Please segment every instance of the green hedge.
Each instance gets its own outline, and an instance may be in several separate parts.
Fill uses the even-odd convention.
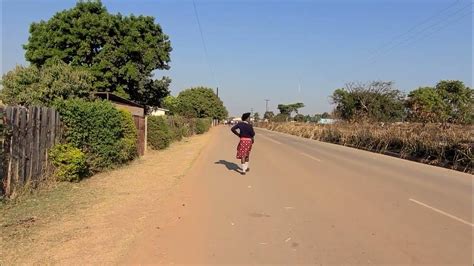
[[[65,141],[84,152],[91,172],[98,172],[126,162],[136,157],[136,137],[137,133],[131,116],[129,113],[118,111],[110,102],[104,101],[96,101],[92,102],[78,99],[55,102],[55,105],[61,116],[62,121],[66,127],[65,134]]]
[[[158,116],[152,116],[148,118],[148,127],[147,140],[148,144],[151,148],[156,150],[163,149],[167,148],[170,144],[174,134],[170,131],[169,126],[167,122],[164,117]]]
[[[196,134],[202,134],[208,131],[211,126],[211,119],[197,118],[191,119],[178,116],[158,117],[160,116],[151,116],[148,120],[148,126],[147,139],[149,147],[152,149],[158,150],[167,148],[172,141],[180,141],[185,137],[189,137]]]
[[[206,132],[210,129],[212,121],[211,119],[203,118],[199,118],[201,119],[197,119],[196,124],[196,134],[202,134]]]

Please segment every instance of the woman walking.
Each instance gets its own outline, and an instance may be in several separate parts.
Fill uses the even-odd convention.
[[[242,116],[242,121],[232,127],[231,131],[241,139],[237,147],[237,159],[240,159],[242,164],[242,174],[245,175],[249,170],[249,160],[250,154],[254,140],[255,134],[254,130],[252,126],[249,122],[251,113],[244,113]]]

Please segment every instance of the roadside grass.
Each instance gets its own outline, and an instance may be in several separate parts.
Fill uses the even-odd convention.
[[[379,153],[387,154],[401,158],[413,160],[432,165],[444,167],[473,174],[474,170],[474,126],[423,124],[408,123],[404,124],[355,124],[343,123],[331,125],[321,125],[298,123],[257,123],[258,127],[306,138],[342,145]]]
[[[86,188],[85,182],[79,183],[73,183],[63,182],[53,184],[49,186],[23,194],[14,200],[5,200],[0,201],[0,233],[2,237],[2,248],[4,251],[5,245],[15,245],[16,242],[34,238],[36,232],[39,227],[52,221],[58,219],[64,215],[73,214],[76,210],[82,206],[87,206],[91,201],[96,200],[99,196],[97,191]]]

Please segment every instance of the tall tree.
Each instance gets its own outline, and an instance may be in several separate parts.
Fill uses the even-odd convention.
[[[393,87],[393,82],[385,82],[377,81],[365,84],[361,83],[348,83],[344,89],[338,89],[333,93],[332,98],[333,103],[336,104],[335,113],[338,117],[347,120],[358,120],[381,121],[400,121],[405,117],[404,96],[401,92]]]
[[[472,88],[466,87],[462,81],[454,80],[445,80],[438,83],[435,88],[437,92],[441,97],[443,101],[446,106],[446,110],[449,116],[450,122],[459,123],[474,123],[474,92]]]
[[[70,65],[88,68],[95,78],[94,89],[98,91],[106,91],[113,92],[142,104],[153,106],[159,106],[161,99],[169,94],[170,79],[165,77],[159,80],[153,78],[153,71],[169,69],[171,46],[168,36],[164,34],[160,25],[155,23],[155,18],[148,16],[124,16],[120,14],[115,15],[108,13],[105,7],[101,2],[97,1],[79,1],[74,8],[59,12],[47,21],[41,21],[31,25],[28,43],[24,45],[26,59],[33,65],[40,67],[55,59],[59,59]]]
[[[279,109],[280,113],[285,115],[292,116],[290,115],[294,112],[297,114],[299,114],[299,109],[303,108],[305,105],[302,103],[294,103],[292,104],[279,104],[277,108]]]
[[[264,114],[264,119],[266,119],[270,120],[275,116],[274,112],[270,111],[266,111]]]
[[[228,113],[223,103],[219,98],[214,92],[212,88],[200,87],[192,88],[180,92],[177,98],[177,113],[184,116],[188,117],[201,118],[207,118],[224,119],[228,117]]]
[[[408,110],[408,117],[411,121],[427,123],[428,122],[441,122],[445,121],[448,117],[447,107],[438,91],[431,87],[422,87],[417,89],[410,92],[406,101],[406,106]]]

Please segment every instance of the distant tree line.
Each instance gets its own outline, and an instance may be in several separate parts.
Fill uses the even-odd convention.
[[[406,95],[400,91],[394,88],[393,82],[388,82],[378,81],[367,83],[349,83],[343,88],[335,90],[332,96],[332,101],[336,106],[333,114],[338,118],[349,121],[364,121],[393,122],[404,121],[428,123],[433,122],[445,123],[472,124],[474,121],[474,96],[473,89],[466,87],[462,81],[450,80],[448,81],[441,81],[434,87],[423,87],[413,90]]]

